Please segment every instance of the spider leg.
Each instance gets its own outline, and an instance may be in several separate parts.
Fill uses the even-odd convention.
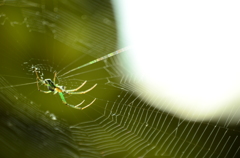
[[[88,89],[84,91],[77,92],[70,90],[71,91],[67,90],[66,89],[66,93],[69,94],[84,94],[90,91],[96,87],[97,85],[96,83],[95,85]]]
[[[40,89],[39,84],[39,80],[37,80],[37,87],[40,92],[47,93],[51,93],[53,91],[45,91]]]
[[[96,99],[96,98],[89,104],[83,107],[79,107],[80,105],[84,103],[85,100],[82,101],[82,102],[75,106],[67,103],[65,98],[62,92],[59,92],[59,94],[61,98],[63,103],[66,105],[76,109],[82,110],[88,107],[93,104],[93,103]]]
[[[77,91],[83,86],[84,86],[87,81],[84,81],[79,87],[75,89],[67,90],[67,92],[73,92]]]
[[[37,84],[38,90],[40,90],[39,85],[39,81],[45,85],[48,85],[46,84],[45,84],[43,80],[40,78],[38,74],[37,69],[34,70],[37,78]]]
[[[77,105],[75,106],[82,109],[80,110],[82,110],[88,107],[94,103],[96,99],[96,97],[91,103],[83,107],[78,107],[83,103],[81,103]]]
[[[54,73],[53,83],[55,83],[57,76],[57,72],[55,70]]]
[[[64,104],[71,107],[75,109],[83,110],[83,109],[87,107],[82,108],[80,107],[79,107],[85,100],[82,101],[82,102],[75,106],[70,104],[68,104],[68,103],[63,101]]]
[[[47,93],[51,93],[53,91],[44,91],[39,89],[40,92]]]
[[[39,76],[36,68],[34,69],[36,70],[34,70],[38,80],[41,80]]]

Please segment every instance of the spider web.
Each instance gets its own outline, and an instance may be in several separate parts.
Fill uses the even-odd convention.
[[[100,61],[101,57],[117,50],[116,28],[113,13],[110,2],[68,1],[55,0],[47,1],[5,0],[0,7],[1,37],[5,41],[1,45],[1,87],[1,111],[3,115],[1,124],[4,131],[0,134],[8,138],[0,140],[5,145],[3,149],[11,153],[18,153],[22,147],[16,140],[22,140],[22,146],[29,145],[22,157],[30,157],[35,154],[44,157],[60,155],[64,157],[186,157],[190,158],[195,157],[238,157],[240,153],[239,121],[234,125],[230,124],[235,111],[223,122],[213,120],[197,122],[181,119],[163,110],[156,109],[143,100],[144,96],[134,92],[138,90],[134,85],[138,78],[125,74],[126,65],[122,62],[122,55],[128,51],[124,49],[119,53]],[[63,105],[59,96],[41,93],[37,91],[36,82],[36,77],[30,70],[32,65],[39,67],[44,78],[53,78],[53,72],[58,71],[58,84],[63,85],[70,89],[76,88],[85,81],[88,81],[80,90],[85,90],[98,83],[97,87],[87,94],[66,96],[68,102],[75,105],[82,101],[89,102],[96,98],[96,102],[85,110],[79,111]],[[29,133],[29,128],[29,124],[33,126],[30,131],[37,131],[29,136],[28,141],[23,133]],[[29,147],[31,143],[35,146],[41,141],[42,148]],[[45,156],[43,152],[52,154]],[[36,140],[40,135],[42,139]],[[8,131],[13,131],[12,136]],[[41,85],[41,89],[47,88]]]

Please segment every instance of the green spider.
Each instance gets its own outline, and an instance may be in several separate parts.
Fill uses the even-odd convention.
[[[94,103],[96,99],[96,98],[89,104],[83,107],[80,107],[80,105],[82,105],[85,100],[82,101],[82,102],[75,106],[67,103],[65,98],[64,95],[65,94],[84,94],[92,90],[93,89],[98,85],[96,84],[90,88],[84,91],[76,92],[77,91],[83,86],[84,86],[87,81],[83,82],[78,88],[69,90],[66,90],[64,86],[61,86],[55,83],[56,77],[57,77],[57,73],[55,71],[53,81],[50,79],[43,79],[43,77],[39,77],[38,72],[39,74],[39,69],[33,66],[33,70],[35,73],[37,77],[37,87],[39,91],[45,93],[49,93],[53,92],[54,94],[58,93],[61,99],[64,104],[73,108],[82,110],[88,107]],[[45,91],[40,89],[39,87],[39,83],[43,84],[43,85],[47,86],[47,87],[49,91]]]

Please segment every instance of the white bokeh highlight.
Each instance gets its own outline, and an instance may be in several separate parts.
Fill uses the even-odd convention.
[[[130,74],[134,74],[137,78],[142,78],[136,85],[140,94],[144,93],[145,99],[153,105],[185,119],[198,120],[220,120],[232,118],[231,122],[235,123],[239,120],[240,114],[240,28],[240,9],[240,2],[234,1],[208,1],[204,0],[199,2],[185,1],[170,1],[164,2],[156,0],[145,1],[141,0],[122,1],[113,1],[114,3],[119,30],[119,37],[126,43],[120,43],[123,45],[132,45],[131,52],[126,55],[130,71]]]

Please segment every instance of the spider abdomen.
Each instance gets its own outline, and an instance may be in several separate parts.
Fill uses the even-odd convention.
[[[55,91],[59,92],[63,92],[64,91],[60,88],[57,87],[56,86]]]

